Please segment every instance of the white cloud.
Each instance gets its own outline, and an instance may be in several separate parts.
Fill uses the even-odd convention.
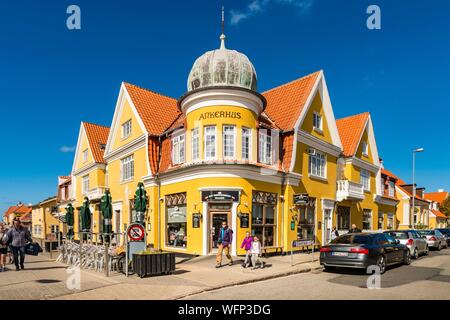
[[[266,11],[268,7],[271,3],[295,7],[298,10],[303,13],[309,10],[313,4],[314,0],[253,0],[248,4],[246,9],[241,11],[237,10],[230,10],[231,17],[229,22],[233,25],[237,25],[243,20],[247,19],[257,14],[260,14]]]
[[[59,148],[60,152],[66,153],[70,153],[75,151],[76,147],[74,146],[71,147],[67,146],[63,146]]]

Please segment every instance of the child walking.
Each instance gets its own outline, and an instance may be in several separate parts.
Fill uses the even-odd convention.
[[[252,270],[257,269],[257,264],[259,263],[261,266],[262,269],[264,266],[264,262],[261,263],[261,262],[259,258],[261,255],[261,244],[258,237],[256,236],[254,236],[252,244],[251,253],[251,259],[253,267]]]
[[[251,262],[251,258],[252,254],[251,255],[252,242],[253,238],[251,237],[250,232],[246,232],[246,236],[243,240],[242,245],[241,243],[241,248],[244,248],[246,251],[245,259],[243,265],[242,263],[242,267],[246,268],[250,266]]]

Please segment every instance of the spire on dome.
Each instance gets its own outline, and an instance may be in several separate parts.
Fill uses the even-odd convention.
[[[222,6],[222,18],[221,23],[222,33],[220,37],[221,42],[220,47],[221,50],[225,49],[225,41],[226,37],[224,33],[224,26],[225,22],[224,15],[224,6]]]

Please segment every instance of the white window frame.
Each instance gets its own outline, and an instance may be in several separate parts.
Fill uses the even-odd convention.
[[[241,132],[242,137],[241,150],[241,159],[249,161],[251,157],[252,149],[251,147],[252,143],[252,129],[247,127],[242,127]],[[247,149],[247,153],[245,157],[244,150]],[[244,141],[247,139],[247,142]]]
[[[318,112],[314,112],[313,115],[313,126],[314,130],[322,132],[323,130],[323,121],[322,114],[321,116]]]
[[[270,135],[268,130],[264,129],[260,129],[258,135],[259,140],[258,143],[258,154],[259,162],[264,164],[271,165],[273,164],[273,145],[272,136]]]
[[[122,124],[122,139],[125,139],[132,135],[132,120],[130,119],[126,121]]]
[[[225,159],[235,159],[236,157],[236,126],[234,125],[223,125],[222,130],[222,136],[223,158]],[[228,147],[230,147],[229,151],[232,151],[232,154],[227,155],[226,153]],[[233,144],[230,146],[227,144],[229,143]],[[231,129],[230,132],[226,130]],[[227,139],[230,138],[232,139]]]
[[[176,135],[175,134],[172,138],[172,164],[177,165],[185,162],[185,136],[184,132]]]
[[[370,186],[370,178],[371,176],[370,171],[361,168],[360,171],[360,183],[363,187],[364,191],[369,191],[369,193],[371,189]],[[366,184],[367,181],[367,186]]]
[[[204,156],[205,160],[213,160],[217,158],[217,130],[215,125],[209,125],[204,127]],[[215,143],[208,143],[211,138],[213,138],[213,142]],[[212,149],[208,149],[209,146]]]
[[[388,230],[393,229],[394,229],[395,225],[394,214],[392,213],[388,213],[387,216],[387,225],[386,225]],[[392,224],[389,223],[392,222]]]
[[[368,143],[365,141],[363,141],[362,144],[362,155],[367,157],[368,155]]]
[[[82,194],[85,195],[89,192],[90,184],[89,173],[88,175],[82,176]]]
[[[393,181],[389,181],[388,184],[388,195],[393,198],[395,197],[395,182]]]
[[[82,160],[83,162],[87,162],[88,158],[88,149],[85,149],[82,153]]]
[[[309,176],[325,179],[327,178],[327,155],[324,153],[319,152],[315,149],[313,154],[309,154],[308,161],[308,170]]]
[[[191,155],[192,161],[195,161],[199,159],[200,157],[200,141],[199,128],[195,128],[191,130]]]
[[[363,229],[364,230],[372,230],[373,228],[373,211],[369,209],[363,209],[362,223]],[[364,223],[367,222],[369,223],[369,228],[364,228]],[[366,216],[367,212],[368,213],[369,219],[368,221],[365,220]]]
[[[132,181],[134,178],[134,156],[133,154],[128,156],[121,159],[120,162],[120,176],[121,182],[125,182]],[[129,165],[129,167],[125,166]]]

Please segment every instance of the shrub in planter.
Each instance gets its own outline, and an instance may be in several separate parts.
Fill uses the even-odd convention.
[[[133,268],[134,272],[142,278],[146,276],[152,276],[164,274],[169,274],[175,270],[175,253],[171,252],[142,251],[133,255]]]

